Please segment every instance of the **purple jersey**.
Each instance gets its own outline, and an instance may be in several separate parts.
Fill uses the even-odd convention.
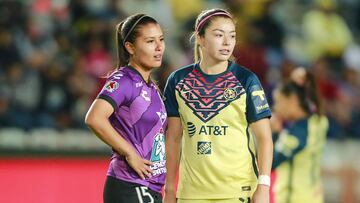
[[[132,168],[128,164],[124,157],[113,151],[111,162],[108,170],[107,175],[126,181],[140,184],[146,186],[155,191],[160,192],[165,180],[165,172],[166,174],[165,162],[166,158],[165,153],[165,140],[164,133],[167,123],[167,114],[161,97],[156,87],[153,83],[147,84],[138,71],[131,67],[124,67],[119,70],[112,73],[105,84],[98,97],[107,101],[114,107],[114,113],[109,117],[110,122],[117,132],[128,142],[132,145],[140,156],[153,162],[152,168],[153,172],[152,177],[142,180]]]

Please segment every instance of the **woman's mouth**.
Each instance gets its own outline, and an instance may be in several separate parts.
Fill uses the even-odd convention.
[[[162,54],[158,54],[154,56],[155,60],[160,61],[162,60]]]
[[[225,55],[229,55],[230,54],[230,50],[228,49],[221,49],[220,52],[220,54]]]

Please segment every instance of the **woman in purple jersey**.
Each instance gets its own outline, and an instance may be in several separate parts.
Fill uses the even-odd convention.
[[[165,108],[157,88],[150,78],[150,72],[155,68],[160,67],[165,47],[163,33],[157,21],[151,17],[144,14],[135,14],[127,18],[116,27],[116,37],[119,65],[117,69],[108,77],[105,85],[89,109],[84,122],[99,138],[113,149],[113,153],[107,175],[104,191],[104,202],[129,203],[162,202],[161,191],[164,184],[166,171],[165,164],[165,153],[164,132],[167,124]]]

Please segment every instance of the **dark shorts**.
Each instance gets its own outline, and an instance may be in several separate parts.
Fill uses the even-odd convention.
[[[110,176],[107,176],[104,188],[103,198],[105,203],[162,203],[162,194],[151,190],[147,187],[139,184],[123,181]]]

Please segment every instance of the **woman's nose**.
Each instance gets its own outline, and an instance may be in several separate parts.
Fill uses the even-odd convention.
[[[158,40],[156,44],[156,50],[159,51],[163,50],[164,48],[164,41]]]

